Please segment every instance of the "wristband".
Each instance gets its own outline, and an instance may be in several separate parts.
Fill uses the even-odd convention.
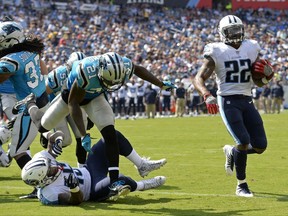
[[[80,190],[79,186],[75,186],[77,187],[70,189],[71,194],[72,193],[76,193],[80,191]]]
[[[206,98],[209,96],[211,96],[211,93],[209,92],[207,92],[203,94],[204,101],[206,101]]]

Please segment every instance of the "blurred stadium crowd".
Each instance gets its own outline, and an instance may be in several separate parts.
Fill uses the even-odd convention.
[[[219,40],[217,29],[217,21],[232,11],[227,10],[213,9],[175,8],[171,9],[143,4],[119,6],[111,4],[107,1],[101,1],[94,10],[80,9],[82,4],[77,1],[72,1],[63,8],[51,1],[16,0],[9,3],[0,5],[3,16],[10,15],[24,26],[28,32],[38,35],[44,40],[46,47],[43,57],[50,70],[64,63],[72,51],[81,51],[88,55],[96,55],[110,51],[115,51],[132,59],[135,63],[143,66],[156,75],[163,79],[168,77],[172,81],[179,79],[185,82],[185,88],[189,89],[190,80],[197,72],[201,65],[203,48],[206,43]],[[264,58],[269,58],[275,68],[277,80],[281,80],[282,85],[288,86],[288,11],[265,9],[261,8],[257,10],[239,10],[232,12],[241,18],[246,25],[245,29],[247,37],[257,40],[263,49],[261,53]],[[190,85],[191,92],[187,96],[187,112],[195,112],[192,108],[193,96],[198,96]],[[207,80],[213,92],[215,85],[214,80]],[[205,112],[200,105],[200,110],[196,112]]]

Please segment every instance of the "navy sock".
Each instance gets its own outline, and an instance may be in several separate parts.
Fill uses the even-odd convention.
[[[233,151],[233,155],[235,166],[236,172],[236,176],[238,180],[242,180],[246,179],[246,169],[247,155],[247,151],[243,151],[236,149],[238,148],[233,148],[232,153]]]
[[[16,161],[18,165],[22,170],[23,168],[26,164],[28,162],[32,159],[31,158],[28,154],[24,154],[24,155],[17,159]]]

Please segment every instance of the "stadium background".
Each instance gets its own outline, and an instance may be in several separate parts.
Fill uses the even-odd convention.
[[[152,123],[147,120],[140,121],[118,122],[119,129],[129,136],[139,149],[139,152],[156,157],[165,156],[169,157],[168,163],[172,163],[160,170],[158,174],[164,174],[170,176],[177,174],[176,179],[170,179],[167,187],[162,192],[140,195],[154,202],[163,201],[169,192],[177,191],[180,182],[186,190],[180,191],[188,203],[177,202],[176,210],[193,206],[195,215],[215,215],[219,216],[238,215],[256,211],[255,215],[259,215],[266,206],[268,210],[263,215],[285,215],[287,196],[286,184],[287,180],[286,167],[287,148],[285,130],[287,123],[287,114],[283,112],[283,116],[264,116],[264,120],[267,126],[268,136],[272,146],[262,158],[251,158],[251,164],[256,164],[255,168],[251,167],[255,175],[251,181],[258,182],[253,187],[260,195],[260,199],[249,201],[240,200],[245,207],[238,207],[240,201],[233,196],[235,180],[229,180],[229,187],[224,187],[223,155],[221,151],[221,145],[232,140],[227,136],[223,126],[219,126],[220,118],[216,117],[211,120],[202,119],[171,119],[161,119]],[[175,9],[182,1],[178,0],[171,11],[164,14],[170,16],[169,33],[174,36],[171,38],[186,47],[182,51],[183,55],[192,55],[193,59],[188,65],[194,65],[190,68],[182,66],[183,61],[169,56],[176,66],[165,65],[162,69],[157,69],[153,64],[159,66],[158,62],[154,62],[149,58],[149,62],[141,61],[135,57],[136,63],[142,63],[160,76],[170,75],[172,79],[181,78],[192,75],[196,72],[199,64],[194,58],[199,57],[202,45],[192,47],[186,46],[192,40],[185,40],[190,37],[195,41],[206,43],[211,35],[215,35],[215,20],[230,12],[230,8],[252,26],[248,28],[260,34],[255,35],[266,49],[275,49],[275,54],[271,51],[277,72],[287,92],[287,51],[287,11],[288,5],[287,0],[273,1],[183,1],[183,5],[179,9]],[[0,2],[1,16],[11,14],[32,32],[42,37],[47,45],[45,58],[51,69],[65,61],[68,54],[75,48],[80,48],[86,51],[94,49],[93,44],[98,42],[89,36],[104,33],[101,25],[89,29],[91,23],[96,24],[96,15],[118,16],[118,10],[122,11],[126,8],[130,12],[139,7],[139,11],[154,12],[177,1],[148,0],[106,1],[54,1],[4,0]],[[14,212],[17,208],[20,216],[31,207],[32,214],[38,215],[33,202],[20,203],[17,199],[19,195],[30,192],[30,188],[25,188],[19,180],[19,172],[14,162],[11,167],[6,170],[0,170],[2,189],[0,199],[1,211],[8,215],[18,215]],[[201,21],[200,29],[206,29],[196,35],[188,34],[183,38],[179,32],[177,20],[182,20],[178,13],[191,14],[189,21],[194,24]],[[137,208],[147,212],[142,215],[154,214],[179,215],[190,215],[191,211],[176,213],[171,213],[162,206],[158,206],[159,210],[149,209],[147,203],[140,199],[135,199],[144,206],[135,203],[136,209],[131,212],[137,212]],[[74,152],[72,148],[64,153],[64,158],[72,162]],[[166,126],[170,129],[158,138],[154,133],[148,134],[150,130],[161,133],[161,128]],[[146,15],[139,13],[139,22],[149,26]],[[211,167],[217,170],[212,171],[220,174],[214,179],[207,180],[207,175],[211,174]],[[188,175],[185,166],[192,166],[193,176]],[[225,211],[225,213],[206,213],[220,206],[217,211]],[[71,27],[68,20],[78,20],[78,24]],[[119,48],[120,40],[110,41],[115,47]],[[121,36],[115,27],[112,32],[116,38]],[[69,35],[77,32],[77,38],[72,40]],[[187,9],[186,5],[195,5],[197,9]],[[131,15],[127,13],[123,20],[129,20]],[[199,178],[190,184],[185,180]],[[177,143],[169,138],[173,135],[177,138]],[[175,197],[171,199],[176,201],[180,194],[175,193]],[[188,197],[188,193],[193,193],[193,201]],[[33,145],[40,149],[37,139]],[[216,193],[215,198],[204,195]],[[139,50],[132,49],[132,53],[139,54]],[[207,185],[215,185],[208,192]],[[217,196],[222,193],[229,194],[232,196]],[[85,38],[92,41],[89,47]],[[71,215],[75,215],[73,209],[69,209]],[[132,203],[135,196],[127,200]],[[203,204],[197,203],[203,197]],[[257,162],[262,170],[257,170]],[[132,131],[136,124],[139,128]],[[277,36],[279,30],[284,33]],[[91,209],[85,204],[84,209]],[[147,30],[147,38],[151,36]],[[167,75],[168,70],[174,71]],[[103,40],[97,45],[103,45]],[[284,212],[278,214],[275,210]],[[257,26],[253,29],[253,22]],[[160,200],[153,200],[153,196]],[[66,30],[70,28],[71,34]],[[204,9],[202,4],[207,4]],[[123,200],[118,206],[123,205]],[[131,168],[127,164],[127,170]],[[14,190],[10,184],[14,184]],[[226,214],[226,208],[230,210]],[[62,210],[64,216],[66,210]],[[63,25],[66,21],[68,26]],[[170,171],[171,166],[175,168]],[[242,11],[242,7],[247,9]],[[154,33],[150,27],[150,32]],[[123,208],[128,208],[125,204]],[[197,209],[202,209],[197,213]],[[108,48],[112,47],[105,44]],[[190,124],[184,123],[185,120]],[[288,100],[286,96],[286,104]],[[145,138],[141,137],[141,133]]]
[[[284,85],[285,93],[284,108],[288,107],[287,83],[288,75],[287,9],[288,5],[287,0],[253,0],[211,1],[181,0],[177,1],[169,0],[151,0],[77,1],[57,1],[15,0],[11,1],[3,0],[0,5],[2,16],[10,14],[26,28],[31,32],[43,38],[46,48],[43,58],[51,70],[66,61],[69,54],[76,49],[82,51],[88,55],[96,55],[112,49],[131,58],[135,63],[140,64],[162,79],[167,76],[173,81],[179,79],[189,83],[201,65],[201,54],[206,43],[219,40],[216,28],[218,20],[226,14],[233,13],[240,17],[246,25],[246,33],[252,38],[257,40],[263,49],[261,54],[272,62],[277,75]],[[213,80],[208,80],[213,88]],[[192,93],[188,100],[192,101]],[[191,110],[191,106],[187,105],[187,109]]]

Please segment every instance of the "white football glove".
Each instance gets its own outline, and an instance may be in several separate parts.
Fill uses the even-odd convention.
[[[11,164],[8,163],[10,163],[9,158],[5,151],[2,147],[2,145],[0,145],[0,167],[7,167]]]

